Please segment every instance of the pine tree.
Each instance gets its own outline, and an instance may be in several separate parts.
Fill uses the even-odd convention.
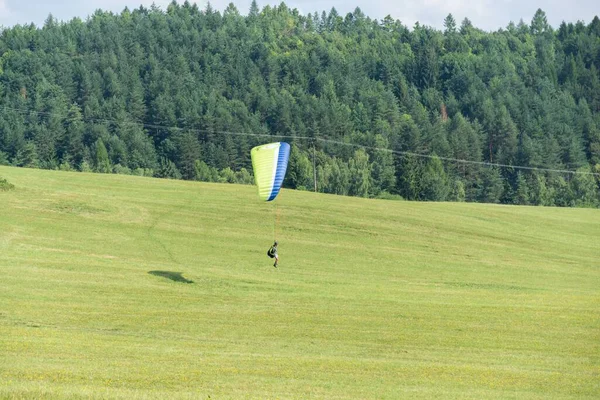
[[[200,181],[209,182],[213,181],[211,172],[209,167],[204,161],[200,160],[196,160],[195,167],[195,178]]]
[[[493,167],[488,167],[482,170],[482,180],[479,197],[479,201],[486,203],[498,203],[502,197],[503,191],[504,191],[502,178],[500,172],[497,168]]]
[[[448,34],[452,34],[456,32],[456,22],[452,14],[448,14],[444,20],[445,33]]]
[[[191,132],[187,132],[176,136],[177,149],[176,152],[178,160],[177,166],[182,175],[183,179],[192,180],[196,179],[196,161],[201,160],[201,147],[196,136]]]
[[[531,25],[531,33],[535,35],[539,35],[544,33],[548,31],[549,27],[546,16],[545,12],[540,9],[538,9],[535,14],[532,20]]]
[[[23,148],[18,151],[15,160],[15,165],[20,166],[18,167],[37,168],[38,166],[38,158],[37,151],[36,147],[34,143],[30,141],[25,143]]]
[[[78,165],[84,160],[85,154],[85,147],[83,142],[84,132],[84,125],[80,107],[76,104],[72,104],[69,108],[64,124],[64,136],[62,140],[62,155],[61,159],[69,158],[73,164]]]
[[[100,137],[95,144],[96,151],[95,164],[95,171],[101,173],[111,173],[111,167],[109,159],[107,150],[104,143]]]
[[[369,193],[370,170],[369,157],[367,153],[361,149],[356,151],[355,152],[353,157],[349,162],[349,188],[348,193],[352,196],[367,197]]]
[[[434,156],[433,158],[428,159],[421,173],[421,190],[419,194],[419,199],[430,201],[445,201],[449,195],[450,189],[447,176],[442,163],[438,157]]]
[[[249,19],[251,20],[257,18],[260,12],[258,5],[256,1],[257,0],[252,0],[248,15]]]
[[[384,150],[375,151],[371,157],[372,163],[370,168],[371,172],[371,177],[370,190],[373,195],[378,195],[380,192],[385,191],[389,193],[395,191],[396,181],[394,162],[392,153]],[[389,147],[387,139],[380,135],[375,135],[375,147],[381,149],[388,149]]]
[[[312,163],[304,152],[299,149],[297,145],[292,144],[284,185],[288,188],[305,190],[312,187],[311,186],[313,179],[313,168]]]
[[[170,160],[164,157],[163,156],[160,160],[157,170],[155,172],[154,176],[160,178],[177,179],[181,179],[181,174],[174,163]]]
[[[387,192],[411,199],[445,199],[572,206],[588,204],[586,182],[552,173],[517,173],[507,168],[491,171],[478,164],[483,161],[555,169],[600,168],[600,19],[594,17],[590,23],[563,23],[555,33],[541,8],[527,25],[522,21],[496,33],[479,30],[466,17],[458,27],[453,15],[446,15],[442,31],[416,23],[413,30],[387,16],[380,22],[370,19],[358,8],[344,17],[335,11],[303,15],[284,4],[259,10],[257,1],[252,1],[246,18],[232,4],[220,12],[208,4],[202,12],[195,4],[173,2],[163,10],[157,6],[114,14],[100,10],[84,22],[78,19],[62,23],[49,16],[43,29],[16,26],[4,29],[0,43],[0,99],[0,163],[66,170],[96,170],[100,138],[108,154],[108,169],[102,154],[101,169],[118,172],[217,181],[246,182],[250,173],[250,148],[268,139],[281,140],[277,135],[332,139],[345,144],[317,142],[317,176],[320,190],[335,193],[374,196]],[[298,188],[314,187],[311,150],[301,147],[291,158],[285,185]],[[441,169],[432,161],[412,153],[469,161],[444,162]],[[359,157],[350,144],[369,146]],[[394,150],[394,155],[374,148]],[[303,139],[290,141],[303,146]]]
[[[448,198],[449,201],[460,202],[464,202],[466,198],[465,186],[463,182],[459,179],[456,179],[452,182],[451,186],[450,191]]]
[[[521,205],[529,205],[529,189],[527,181],[520,171],[517,173],[516,188],[514,199],[514,203]]]
[[[575,175],[571,183],[572,187],[574,202],[574,206],[585,207],[597,207],[600,203],[600,190],[597,185],[596,181],[591,173],[591,168],[587,167],[583,167],[577,170],[578,174]]]

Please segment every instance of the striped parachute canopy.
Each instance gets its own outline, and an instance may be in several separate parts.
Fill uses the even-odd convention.
[[[251,155],[254,174],[255,182],[258,187],[258,193],[261,200],[268,201],[274,200],[279,193],[286,171],[290,153],[290,147],[288,143],[282,142],[276,142],[254,147],[251,151]]]

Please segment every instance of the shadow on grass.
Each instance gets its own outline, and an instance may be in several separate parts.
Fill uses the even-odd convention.
[[[157,270],[153,270],[155,271],[150,271],[148,272],[149,274],[169,279],[176,282],[187,283],[192,283],[194,282],[183,277],[181,272],[163,271]]]

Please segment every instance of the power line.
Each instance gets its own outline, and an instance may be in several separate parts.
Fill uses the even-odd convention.
[[[357,147],[407,156],[419,157],[432,159],[436,158],[441,160],[460,163],[502,168],[507,168],[538,171],[543,172],[550,172],[587,175],[600,176],[600,173],[581,171],[579,171],[534,167],[522,166],[487,162],[483,161],[467,160],[441,156],[404,151],[400,151],[382,148],[367,146],[327,139],[323,139],[317,138],[317,140],[343,145],[347,145]]]
[[[289,138],[289,139],[314,141],[366,149],[374,151],[380,151],[403,156],[432,159],[436,158],[445,161],[457,163],[492,167],[543,172],[549,172],[576,175],[585,175],[600,176],[600,173],[561,169],[556,169],[541,167],[534,167],[469,160],[406,151],[402,151],[341,141],[322,137],[299,136],[280,134],[239,132],[218,130],[210,130],[194,128],[185,128],[129,121],[120,121],[107,119],[83,118],[83,122],[99,123],[133,125],[149,129],[176,130],[203,133],[239,136],[266,137]],[[32,113],[40,115],[63,117],[56,113],[8,107],[4,106],[3,109],[13,111],[19,113]]]

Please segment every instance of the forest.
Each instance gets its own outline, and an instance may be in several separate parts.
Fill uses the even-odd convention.
[[[271,141],[285,141],[293,145],[284,187],[351,196],[429,201],[462,201],[528,205],[598,207],[600,201],[600,18],[552,27],[540,8],[529,22],[507,22],[506,28],[488,32],[448,14],[441,30],[419,24],[409,27],[390,17],[372,20],[359,9],[342,16],[334,8],[305,15],[285,5],[260,7],[254,0],[249,10],[240,11],[232,4],[220,12],[209,4],[202,10],[196,4],[172,2],[166,9],[141,7],[116,14],[99,10],[84,20],[77,18],[62,23],[50,15],[41,28],[31,24],[0,28],[0,165],[105,173],[131,174],[176,179],[253,184],[250,148]]]

